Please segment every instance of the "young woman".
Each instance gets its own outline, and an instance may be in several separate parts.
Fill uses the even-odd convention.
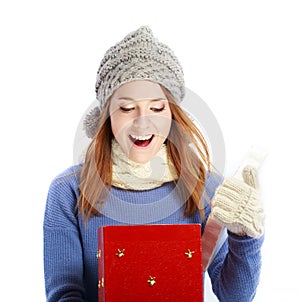
[[[129,34],[106,52],[97,73],[96,92],[99,105],[86,116],[84,124],[87,136],[92,138],[83,163],[77,166],[72,166],[54,179],[50,186],[46,205],[44,223],[44,266],[47,301],[98,301],[97,292],[97,230],[100,226],[132,224],[169,224],[200,223],[204,231],[209,213],[227,228],[228,236],[213,259],[208,269],[214,291],[220,301],[252,301],[258,284],[261,264],[260,250],[263,242],[263,210],[259,202],[258,190],[254,185],[255,177],[253,169],[248,170],[248,183],[232,178],[220,182],[218,177],[212,171],[208,148],[202,134],[180,106],[185,92],[183,73],[179,61],[169,47],[157,41],[149,27],[144,26]]]

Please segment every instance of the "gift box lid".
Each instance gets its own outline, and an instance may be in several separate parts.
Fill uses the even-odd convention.
[[[105,226],[98,229],[98,275],[99,279],[98,290],[99,302],[146,301],[156,302],[163,301],[182,302],[203,301],[203,284],[201,234],[201,224],[177,224],[175,225],[147,225]]]

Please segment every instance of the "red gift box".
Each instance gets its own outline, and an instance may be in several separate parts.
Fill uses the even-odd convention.
[[[98,275],[99,279],[98,288],[99,302],[132,302],[136,301],[141,302],[178,301],[203,302],[203,284],[201,234],[201,224],[183,224],[179,225],[145,225],[123,226],[105,226],[98,229]]]

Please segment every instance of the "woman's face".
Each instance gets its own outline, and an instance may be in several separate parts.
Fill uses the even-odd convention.
[[[169,133],[171,126],[172,116],[168,101],[159,84],[148,81],[134,81],[124,84],[115,91],[111,98],[110,107],[110,115],[112,131],[116,140],[120,145],[124,153],[132,160],[139,163],[145,163],[149,161],[154,157],[161,147]]]

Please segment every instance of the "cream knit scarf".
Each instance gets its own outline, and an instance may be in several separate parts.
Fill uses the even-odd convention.
[[[112,185],[123,189],[134,190],[146,190],[153,189],[160,186],[164,183],[176,180],[178,177],[174,166],[169,158],[168,158],[165,144],[164,143],[154,158],[150,161],[144,164],[135,162],[131,160],[125,155],[120,146],[114,139],[112,142]]]

